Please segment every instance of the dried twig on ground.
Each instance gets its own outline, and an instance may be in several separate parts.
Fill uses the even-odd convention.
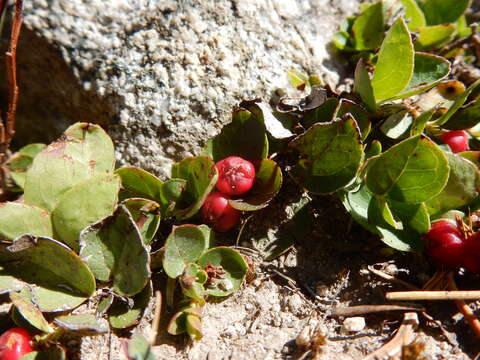
[[[411,301],[426,300],[430,301],[435,300],[473,300],[480,299],[480,291],[402,291],[400,292],[390,292],[386,293],[386,299],[390,300],[399,301]]]
[[[399,311],[407,312],[417,311],[421,312],[425,311],[425,308],[420,306],[411,306],[389,305],[358,305],[360,306],[355,306],[335,308],[330,316],[334,317],[343,316],[347,317],[360,315],[372,313],[384,312]]]

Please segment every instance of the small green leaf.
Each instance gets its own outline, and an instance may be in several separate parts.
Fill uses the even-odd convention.
[[[442,57],[431,54],[420,52],[415,52],[414,69],[412,77],[407,87],[400,93],[389,99],[390,101],[398,99],[405,98],[421,93],[430,89],[446,78],[450,72],[450,65],[449,61]]]
[[[143,240],[144,245],[150,245],[160,225],[160,207],[158,203],[145,199],[131,198],[121,202],[128,210],[133,220],[139,229]]]
[[[47,147],[45,144],[41,143],[31,143],[19,149],[17,153],[23,155],[29,156],[29,157],[33,158],[36,156]]]
[[[439,194],[445,186],[448,180],[449,168],[447,159],[443,151],[429,139],[418,135],[417,136],[409,138],[395,145],[380,155],[368,170],[366,177],[366,184],[370,191],[379,196],[386,196],[393,200],[409,203],[421,203]]]
[[[373,50],[379,47],[384,36],[384,29],[383,2],[379,1],[370,5],[364,10],[360,16],[358,16],[353,24],[352,30],[355,44],[355,49],[359,51],[366,50]]]
[[[223,127],[222,131],[210,141],[210,154],[216,162],[230,156],[239,156],[250,161],[260,160],[267,157],[268,153],[268,142],[265,125],[262,119],[259,118],[246,109],[241,108],[234,111],[232,122]]]
[[[72,247],[76,251],[80,250],[78,245],[80,231],[89,225],[113,213],[113,211],[118,200],[118,192],[120,188],[120,180],[118,176],[111,174],[100,174],[74,186],[60,196],[57,205],[52,214],[52,220],[55,232],[61,241]]]
[[[27,173],[24,196],[27,204],[35,205],[52,212],[60,199],[62,194],[75,185],[85,181],[95,175],[113,171],[114,167],[114,151],[113,144],[110,138],[100,126],[86,123],[76,123],[66,130],[63,137],[50,145],[36,156],[31,167]]]
[[[254,184],[251,190],[242,198],[229,200],[230,205],[235,208],[242,211],[255,211],[267,206],[272,199],[273,199],[280,189],[282,184],[282,173],[281,168],[272,160],[268,159],[264,159],[255,163],[256,172]]]
[[[165,249],[163,265],[166,274],[171,278],[176,278],[182,274],[187,265],[196,261],[206,250],[209,244],[204,231],[197,226],[193,225],[182,225],[180,226],[174,226],[172,231],[165,243]]]
[[[215,185],[218,177],[218,172],[212,159],[204,156],[197,156],[183,159],[181,162],[177,163],[172,166],[172,178],[177,178],[184,179],[187,181],[185,190],[179,202],[186,206],[181,210],[177,210],[176,215],[178,219],[186,219],[194,215],[200,208],[208,195]]]
[[[363,151],[360,132],[356,122],[352,117],[348,116],[341,120],[327,123],[315,124],[303,134],[293,140],[290,145],[301,154],[297,164],[292,170],[291,175],[301,186],[314,193],[331,193],[345,186],[354,179],[362,161]]]
[[[190,337],[192,341],[197,341],[202,339],[203,335],[201,331],[201,318],[198,316],[191,314],[187,314],[185,320],[186,330]]]
[[[435,215],[449,211],[447,210],[455,209],[467,204],[473,200],[479,195],[480,185],[480,173],[476,165],[463,157],[449,152],[446,153],[449,163],[450,169],[450,173],[447,184],[441,193],[426,202],[430,215]]]
[[[305,112],[302,120],[302,124],[306,130],[316,123],[323,122],[329,122],[333,121],[338,110],[339,99],[335,98],[329,98],[323,103],[318,107],[312,110]]]
[[[133,307],[130,308],[126,302],[117,301],[112,305],[108,311],[108,320],[112,328],[119,329],[124,329],[138,324],[139,320],[148,304],[153,292],[151,281],[150,281],[143,290],[132,298],[133,302]]]
[[[420,134],[424,131],[426,124],[430,121],[432,117],[435,112],[435,109],[431,109],[422,113],[416,118],[415,119],[410,131],[410,136],[415,136]]]
[[[123,205],[119,205],[114,214],[86,228],[80,233],[80,255],[90,268],[98,280],[103,281],[113,280],[113,290],[118,294],[124,296],[132,296],[140,292],[145,286],[150,276],[149,264],[150,260],[148,250],[143,243],[139,230],[128,211]]]
[[[402,139],[409,135],[409,131],[414,121],[411,113],[406,110],[403,110],[391,115],[384,121],[380,127],[380,130],[388,137],[392,139]]]
[[[14,240],[13,245],[0,247],[0,284],[8,286],[17,286],[19,281],[27,283],[31,290],[33,295],[32,299],[41,311],[51,312],[68,310],[77,306],[87,298],[92,295],[95,289],[95,278],[85,263],[75,253],[62,243],[45,237],[37,237],[29,235],[24,235]],[[8,281],[12,277],[18,281]],[[0,289],[0,293],[5,292],[6,289]]]
[[[93,335],[100,334],[108,332],[108,325],[105,320],[101,319],[97,319],[94,314],[68,314],[70,315],[59,316],[54,319],[54,323],[58,326],[66,330],[77,333]]]
[[[470,4],[470,0],[425,0],[422,5],[422,8],[426,18],[428,25],[433,25],[453,23],[464,13]]]
[[[21,235],[26,233],[38,236],[52,237],[52,228],[50,215],[44,210],[34,206],[13,202],[7,202],[5,203],[0,203],[0,238],[11,240]]]
[[[446,129],[453,130],[462,130],[472,128],[480,122],[480,99],[467,104],[459,108],[442,127]]]
[[[126,190],[129,196],[129,197],[144,198],[159,202],[161,197],[160,193],[162,188],[163,182],[154,175],[142,169],[134,167],[123,167],[115,171],[115,174],[119,175],[121,179],[122,189]]]
[[[455,34],[456,28],[454,24],[441,24],[443,25],[424,26],[417,28],[418,36],[415,42],[415,48],[419,50],[425,50],[436,49],[441,47],[446,44],[452,40]]]
[[[19,293],[11,292],[10,295],[10,299],[12,303],[15,307],[21,317],[37,330],[47,333],[53,332],[53,329],[48,323],[45,319],[41,311],[33,304],[31,300],[24,296]]]
[[[359,94],[365,105],[368,110],[372,112],[376,111],[376,104],[372,82],[370,76],[362,59],[360,59],[356,66],[354,77],[354,92]]]
[[[401,4],[405,7],[405,18],[407,22],[408,27],[410,31],[414,31],[418,27],[426,25],[426,21],[425,16],[418,4],[415,0],[400,0]]]
[[[288,78],[292,87],[297,88],[305,87],[308,83],[308,77],[303,74],[297,70],[295,69],[290,69],[287,73]]]
[[[347,99],[341,99],[340,103],[335,116],[339,118],[342,118],[348,114],[351,114],[357,123],[360,129],[362,136],[362,140],[366,139],[371,129],[371,122],[369,118],[369,114],[360,106],[353,102]]]
[[[387,33],[379,52],[378,59],[372,79],[372,86],[376,102],[381,103],[395,96],[403,91],[409,84],[413,74],[414,64],[414,53],[412,41],[407,27],[402,17],[396,20]]]
[[[201,270],[197,264],[193,263],[186,266],[184,271],[180,278],[180,285],[182,289],[183,295],[187,297],[192,299],[202,306],[205,305],[205,299],[204,301],[205,292],[203,284],[206,280],[207,275],[205,271]]]
[[[152,351],[151,347],[149,343],[142,334],[134,334],[128,342],[127,350],[127,354],[128,360],[156,360],[156,358]]]
[[[177,203],[181,198],[183,193],[187,186],[187,181],[184,179],[168,179],[163,185],[161,189],[161,200],[162,214],[164,218],[171,216],[172,213]]]
[[[214,279],[212,284],[206,286],[206,293],[212,296],[227,296],[238,290],[244,280],[248,267],[247,263],[241,254],[231,248],[225,247],[215,247],[205,252],[197,261],[198,265],[204,269],[208,265],[217,266],[215,267],[221,266],[225,274],[220,278]]]

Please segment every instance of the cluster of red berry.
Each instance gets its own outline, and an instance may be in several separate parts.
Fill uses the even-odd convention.
[[[480,273],[480,232],[476,232],[471,235],[467,235],[459,228],[457,224],[449,220],[440,220],[433,223],[430,229],[424,237],[426,244],[426,250],[433,260],[439,264],[452,269],[464,268],[475,273]]]
[[[21,328],[13,328],[3,333],[0,337],[0,360],[17,360],[29,353],[33,351],[33,350],[30,344],[31,340],[31,337],[27,331]]]
[[[218,191],[214,191],[209,194],[204,203],[201,211],[204,221],[212,225],[216,231],[224,232],[229,230],[238,225],[240,218],[240,211],[234,208],[230,205],[228,200],[232,197],[243,195],[249,191],[253,186],[255,178],[255,169],[252,163],[240,157],[234,156],[230,156],[216,163],[216,167],[218,171],[218,179],[216,185]]]

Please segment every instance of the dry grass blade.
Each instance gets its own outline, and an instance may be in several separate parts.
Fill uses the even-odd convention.
[[[393,338],[388,342],[380,348],[364,357],[362,360],[374,360],[389,359],[394,356],[401,353],[403,348],[411,344],[415,339],[415,330],[419,323],[418,317],[416,313],[412,312],[404,313],[404,318],[397,332]]]

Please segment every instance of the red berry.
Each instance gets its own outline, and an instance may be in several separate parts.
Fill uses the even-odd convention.
[[[204,220],[208,223],[212,224],[215,230],[222,232],[228,231],[238,225],[240,218],[240,212],[232,207],[231,206],[228,201],[229,197],[219,192],[212,192],[207,197],[202,207],[201,212]]]
[[[252,188],[255,177],[255,169],[252,163],[240,157],[234,156],[230,156],[216,163],[216,165],[219,175],[216,187],[219,191],[227,195],[234,196],[245,194],[247,192]]]
[[[15,360],[19,359],[26,354],[34,351],[30,345],[31,337],[27,331],[21,328],[13,328],[3,333],[0,337],[0,360]]]
[[[453,130],[445,133],[441,136],[441,140],[451,148],[452,152],[456,153],[465,151],[469,149],[468,138],[466,131],[462,130]]]
[[[450,268],[456,269],[464,265],[465,253],[465,239],[460,231],[455,224],[447,220],[441,220],[434,223],[424,237],[426,244],[426,251],[435,262]]]

